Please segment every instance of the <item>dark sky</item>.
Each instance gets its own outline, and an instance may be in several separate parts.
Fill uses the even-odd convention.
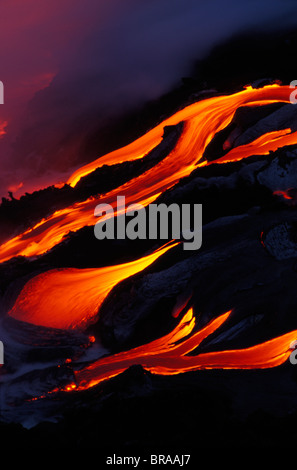
[[[212,48],[234,34],[252,27],[259,29],[283,27],[297,22],[296,0],[250,0],[245,2],[237,0],[107,0],[1,0],[0,33],[0,78],[5,84],[5,104],[0,106],[0,156],[1,160],[0,195],[6,195],[8,190],[20,187],[16,195],[60,181],[65,181],[80,162],[79,148],[85,134],[97,122],[102,122],[151,99],[155,99],[179,83],[180,78],[187,74],[194,60],[204,57]]]

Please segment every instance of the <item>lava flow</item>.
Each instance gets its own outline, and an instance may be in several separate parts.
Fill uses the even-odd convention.
[[[88,269],[54,269],[38,275],[27,282],[17,299],[9,315],[19,320],[25,321],[33,324],[62,329],[81,329],[93,322],[102,303],[114,286],[123,280],[143,270],[178,243],[174,243],[163,247],[148,255],[130,262],[119,265]]]
[[[297,330],[285,334],[257,345],[244,349],[207,352],[188,356],[207,338],[226,322],[232,311],[227,312],[214,319],[201,329],[193,333],[195,321],[191,307],[172,332],[161,338],[130,350],[102,358],[75,372],[76,383],[72,383],[63,389],[64,391],[83,390],[94,386],[121,373],[133,365],[139,364],[146,370],[158,375],[172,375],[204,369],[258,369],[275,367],[285,363],[292,351],[291,345],[297,336]]]
[[[124,161],[140,158],[158,145],[162,138],[164,127],[184,122],[183,131],[174,149],[159,163],[149,170],[125,184],[97,198],[92,197],[87,200],[57,211],[28,230],[0,245],[0,263],[16,256],[36,256],[46,252],[61,242],[68,233],[77,231],[83,227],[95,225],[94,210],[98,203],[108,203],[115,209],[117,195],[125,195],[127,204],[139,203],[145,206],[152,202],[161,194],[176,184],[182,178],[187,176],[200,164],[204,165],[209,162],[202,162],[204,152],[214,135],[226,127],[231,121],[235,112],[240,106],[263,105],[278,102],[288,103],[291,90],[289,86],[270,85],[260,89],[255,89],[248,87],[244,90],[229,96],[217,96],[194,103],[179,111],[129,145],[107,155],[79,170],[68,181],[73,187],[80,178],[104,164],[110,165]],[[252,143],[231,151],[215,163],[237,160],[253,155],[264,155],[284,145],[297,143],[297,132],[288,134],[289,130],[266,134]]]
[[[215,135],[230,124],[237,109],[242,106],[261,106],[273,103],[289,103],[292,89],[288,86],[270,85],[260,89],[249,88],[229,96],[217,96],[194,103],[177,112],[141,137],[127,146],[117,150],[76,171],[67,181],[73,187],[82,177],[103,165],[111,165],[144,157],[161,142],[165,126],[176,125],[183,122],[183,130],[173,150],[159,163],[139,176],[100,197],[92,197],[87,200],[57,211],[25,232],[9,240],[0,246],[0,263],[17,256],[31,257],[41,255],[59,244],[66,235],[87,226],[94,226],[98,219],[93,214],[98,203],[106,203],[116,209],[117,196],[125,196],[126,204],[140,204],[145,207],[199,166],[237,161],[252,155],[265,155],[285,145],[297,144],[297,133],[287,129],[267,133],[247,144],[231,149],[221,158],[211,161],[203,161],[204,151]],[[209,368],[238,368],[242,369],[274,367],[283,363],[290,354],[290,345],[297,335],[296,330],[248,349],[220,351],[188,355],[198,347],[204,339],[214,332],[228,319],[230,312],[225,313],[200,330],[193,333],[195,322],[191,308],[173,332],[146,345],[114,355],[102,358],[75,372],[77,384],[70,384],[68,390],[88,388],[122,372],[135,363],[152,373],[169,375]],[[124,279],[143,270],[176,244],[169,244],[149,255],[125,264],[92,269],[55,269],[39,275],[29,281],[23,288],[9,314],[16,319],[39,325],[63,329],[84,328],[94,320],[102,303],[113,287]]]

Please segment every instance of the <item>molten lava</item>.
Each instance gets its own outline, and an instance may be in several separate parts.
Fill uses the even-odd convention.
[[[252,142],[251,143],[239,146],[231,150],[225,155],[219,159],[214,161],[209,162],[212,164],[217,163],[225,163],[234,161],[238,161],[248,157],[252,155],[268,155],[270,151],[274,151],[281,147],[288,145],[292,145],[296,143],[297,139],[297,132],[291,133],[291,129],[284,129],[286,130],[275,131],[267,133],[261,136]]]
[[[123,280],[145,269],[162,255],[178,243],[167,245],[149,255],[143,257],[134,261],[118,265],[91,269],[54,269],[41,274],[28,281],[18,297],[9,315],[17,319],[38,325],[63,329],[79,329],[84,328],[93,322],[99,308],[113,287]]]
[[[63,391],[82,390],[87,389],[103,381],[118,375],[133,365],[139,364],[146,370],[158,375],[172,375],[204,369],[258,369],[275,367],[284,363],[292,352],[291,345],[297,336],[297,330],[288,333],[260,344],[244,349],[240,349],[199,353],[195,355],[189,355],[207,338],[226,322],[230,315],[231,311],[217,317],[201,329],[193,333],[195,325],[195,319],[191,307],[172,332],[161,338],[128,351],[101,358],[89,365],[75,372],[76,382],[67,386]]]
[[[204,151],[215,135],[229,125],[237,109],[242,106],[261,106],[273,103],[289,103],[292,90],[289,86],[270,85],[260,89],[247,88],[233,95],[212,97],[192,104],[179,111],[130,144],[106,155],[79,169],[69,179],[67,183],[74,187],[79,180],[99,167],[139,159],[145,156],[161,142],[165,126],[176,125],[183,122],[183,130],[175,147],[161,162],[137,177],[98,198],[93,197],[58,211],[23,233],[9,240],[0,246],[0,263],[17,256],[31,257],[41,255],[59,244],[65,236],[86,226],[93,226],[98,220],[94,215],[94,209],[100,203],[106,203],[116,208],[117,196],[126,196],[126,205],[133,204],[148,205],[163,193],[200,166],[237,161],[252,155],[266,155],[282,146],[297,144],[297,133],[287,129],[267,133],[247,144],[231,149],[222,157],[213,161],[203,161]],[[229,318],[231,311],[223,314],[198,331],[194,332],[195,322],[191,308],[172,332],[162,338],[128,351],[99,359],[75,372],[76,384],[69,384],[64,390],[70,391],[88,388],[121,373],[133,364],[141,364],[143,368],[156,374],[170,375],[202,369],[225,368],[234,369],[265,368],[280,365],[287,359],[290,353],[289,345],[296,339],[297,330],[246,349],[209,352],[190,355],[208,336],[216,331]],[[63,329],[84,328],[94,320],[102,303],[113,287],[126,278],[142,271],[176,244],[171,244],[137,260],[124,264],[94,269],[55,269],[41,274],[30,280],[23,288],[9,314],[17,319],[35,324]]]
[[[290,188],[286,190],[277,190],[273,192],[274,195],[283,197],[285,199],[289,201],[292,201],[296,195],[296,191],[295,188]]]

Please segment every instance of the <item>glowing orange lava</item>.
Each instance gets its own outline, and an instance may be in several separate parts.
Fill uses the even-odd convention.
[[[118,265],[91,269],[54,269],[41,274],[31,279],[22,290],[9,314],[14,318],[34,324],[63,329],[84,328],[93,321],[101,305],[113,287],[123,280],[143,270],[178,243],[166,245],[150,254],[134,261]]]
[[[288,358],[292,350],[290,346],[297,336],[297,329],[278,337],[245,349],[240,349],[199,353],[195,355],[188,355],[193,351],[210,335],[226,322],[232,311],[226,312],[213,320],[201,329],[193,333],[195,325],[195,319],[191,307],[172,332],[161,338],[128,351],[101,358],[89,365],[75,372],[75,378],[76,382],[66,387],[65,391],[74,390],[83,390],[94,386],[103,381],[118,375],[133,365],[139,364],[146,370],[158,375],[172,375],[204,369],[258,369],[275,367],[284,363]]]
[[[281,196],[285,199],[288,200],[293,200],[293,196],[290,193],[294,192],[295,194],[295,190],[290,188],[286,190],[277,190],[273,192],[274,195]]]
[[[283,146],[296,144],[297,140],[297,132],[291,133],[291,129],[287,129],[283,130],[275,131],[264,134],[252,142],[235,148],[231,150],[225,155],[219,159],[209,162],[209,164],[220,163],[225,163],[234,161],[238,161],[248,157],[252,155],[267,155],[271,152],[274,151]]]

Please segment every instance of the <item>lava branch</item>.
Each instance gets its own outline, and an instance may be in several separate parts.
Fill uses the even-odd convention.
[[[189,356],[200,344],[226,322],[233,310],[231,310],[210,321],[206,326],[194,333],[195,319],[192,308],[190,308],[172,332],[158,339],[130,350],[102,358],[83,368],[74,372],[75,381],[63,388],[54,391],[79,391],[88,389],[122,373],[133,365],[140,365],[146,370],[159,375],[173,375],[205,369],[263,369],[275,367],[284,363],[289,357],[292,351],[291,345],[297,337],[297,330],[295,330],[264,342],[244,349],[238,349],[201,353]]]

